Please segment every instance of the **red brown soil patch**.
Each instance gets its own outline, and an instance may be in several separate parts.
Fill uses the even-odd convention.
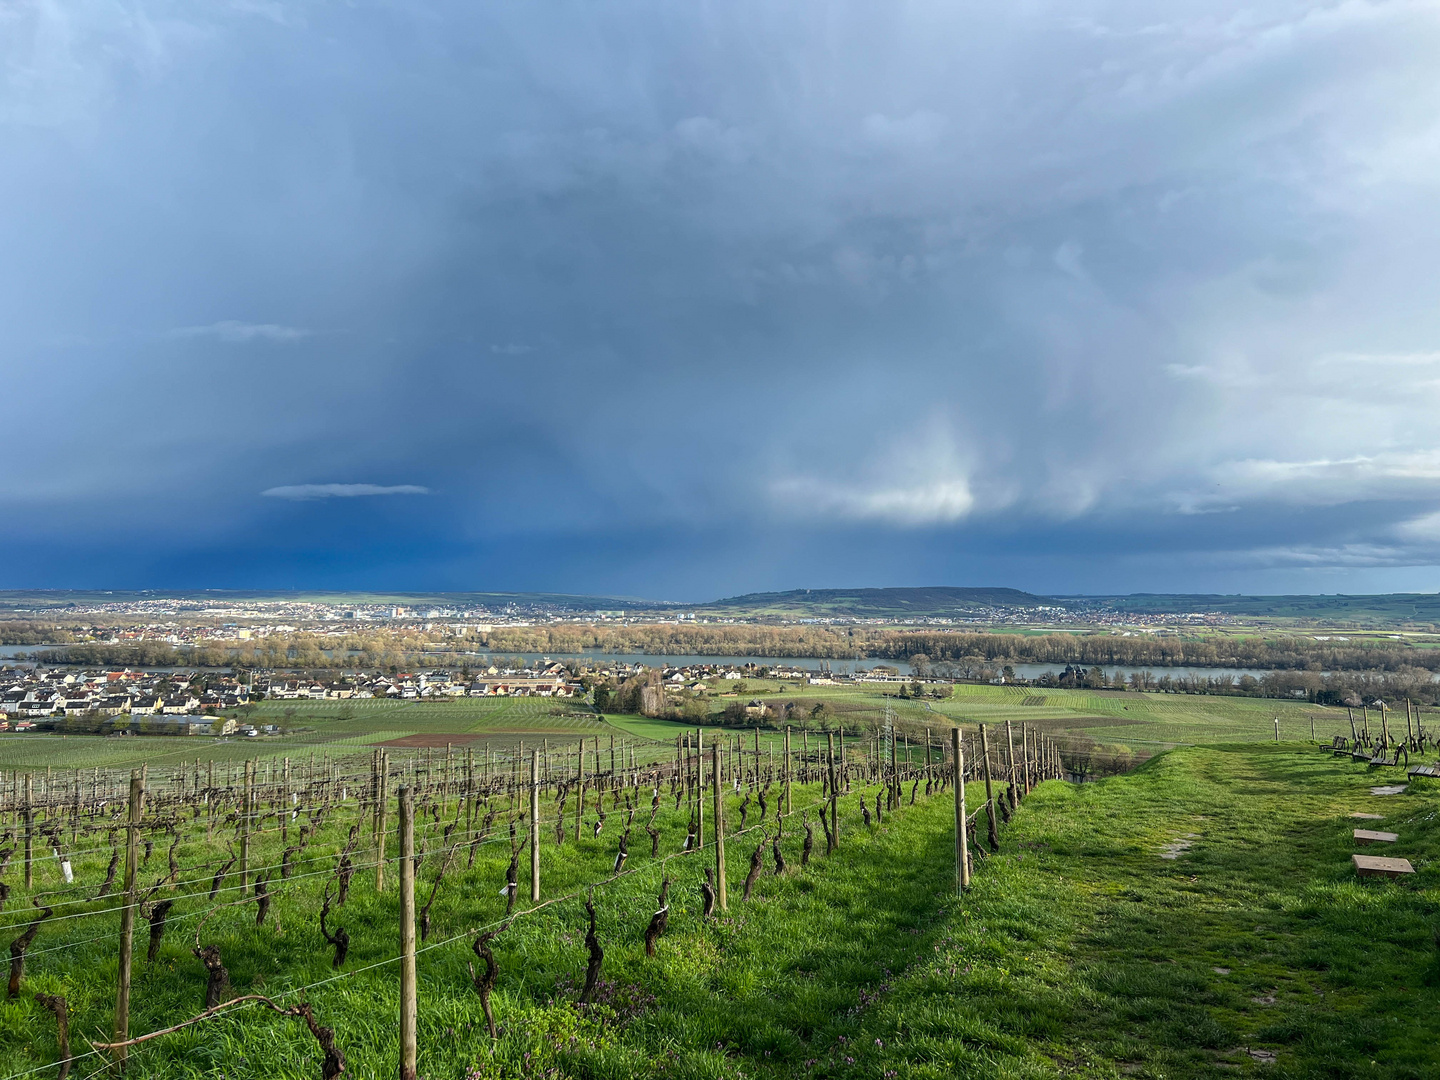
[[[485,739],[493,733],[417,733],[375,744],[384,747],[417,748],[442,748],[448,745],[464,745]]]

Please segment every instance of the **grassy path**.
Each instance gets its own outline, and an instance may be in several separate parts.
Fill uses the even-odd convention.
[[[1015,1077],[1078,1076],[1204,1077],[1257,1071],[1276,1077],[1432,1077],[1440,1075],[1440,964],[1437,960],[1440,785],[1386,798],[1368,794],[1384,777],[1309,749],[1285,744],[1176,751],[1125,777],[1083,787],[1048,785],[1027,801],[1006,835],[1005,853],[984,863],[961,913],[944,921],[924,962],[909,969],[863,1023],[854,1075]],[[1419,872],[1404,883],[1356,880],[1349,859],[1354,810],[1386,814],[1383,827],[1402,834],[1395,854],[1410,858]],[[1193,843],[1173,859],[1160,858],[1164,846],[1180,839]]]

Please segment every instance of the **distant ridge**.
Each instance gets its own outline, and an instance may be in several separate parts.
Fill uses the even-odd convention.
[[[1440,594],[1428,593],[1358,594],[1286,594],[1278,595],[1138,593],[1112,596],[1064,597],[1056,598],[1056,603],[1135,614],[1171,615],[1190,612],[1210,612],[1239,617],[1305,620],[1320,620],[1337,624],[1391,624],[1400,625],[1440,623]]]
[[[509,605],[580,612],[595,610],[652,611],[677,606],[671,601],[659,601],[632,597],[510,592],[435,592],[320,590],[254,590],[205,589],[99,590],[0,590],[0,612],[19,610],[63,612],[64,608],[109,603],[132,603],[144,600],[171,600],[197,603],[231,603],[252,600],[345,604],[454,605],[476,604],[497,607]]]
[[[480,608],[525,616],[556,613],[580,619],[596,615],[673,619],[677,612],[716,617],[763,620],[865,618],[907,621],[955,619],[1003,624],[1016,619],[1027,624],[1054,621],[1103,625],[1131,615],[1185,620],[1188,616],[1221,616],[1247,624],[1440,631],[1440,593],[1243,595],[1138,593],[1126,595],[1039,595],[1012,588],[933,586],[928,587],[828,588],[757,592],[697,603],[629,597],[548,593],[295,590],[0,590],[0,618],[74,618],[103,605],[171,600],[183,611],[254,601],[301,602],[339,607],[365,605],[424,607]]]
[[[976,588],[935,586],[906,588],[806,589],[746,594],[700,605],[707,610],[757,614],[771,612],[805,612],[818,616],[842,616],[879,618],[964,616],[980,614],[984,610],[1030,608],[1057,602],[1011,588]]]

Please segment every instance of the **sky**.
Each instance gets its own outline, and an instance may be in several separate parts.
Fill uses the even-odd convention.
[[[755,590],[830,586],[1003,585],[1050,593],[1435,591],[1440,588],[1440,6],[1433,2],[793,2],[374,2],[0,0],[0,587],[546,590],[698,601]]]

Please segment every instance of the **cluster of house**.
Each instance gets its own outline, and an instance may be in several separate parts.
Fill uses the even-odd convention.
[[[438,670],[397,674],[353,672],[323,678],[281,672],[241,675],[213,672],[41,669],[16,666],[0,668],[0,731],[28,731],[39,725],[66,730],[169,734],[257,735],[277,731],[275,726],[256,727],[221,714],[256,701],[381,700],[435,701],[496,696],[584,697],[586,692],[580,673],[618,682],[648,672],[646,665],[621,661],[543,661],[520,667],[491,666],[477,671]],[[899,681],[901,677],[888,668],[841,674],[783,663],[773,665],[710,663],[662,668],[662,684],[667,691],[705,692],[720,683],[757,678],[793,679],[821,685],[851,681]]]
[[[792,664],[759,665],[751,663],[741,666],[718,664],[698,664],[664,669],[663,676],[666,683],[676,687],[682,686],[694,690],[706,690],[709,683],[760,678],[793,680],[811,685],[835,685],[856,682],[910,682],[912,677],[899,675],[898,669],[878,664],[873,670],[857,669],[853,673],[832,671],[827,663],[818,670],[802,668]]]
[[[522,669],[502,669],[493,666],[479,673],[438,670],[422,673],[350,675],[329,679],[274,676],[267,680],[256,679],[256,695],[272,700],[371,699],[440,700],[466,697],[515,696],[566,697],[584,693],[584,689],[565,665],[555,662]]]
[[[70,720],[114,728],[118,722],[149,731],[228,734],[237,729],[235,720],[217,721],[214,713],[250,702],[250,687],[232,677],[213,674],[171,672],[46,670],[0,667],[0,730],[31,730],[36,724]]]
[[[490,669],[479,674],[440,671],[393,675],[350,675],[322,680],[291,675],[254,676],[245,681],[226,674],[121,670],[79,671],[56,669],[0,668],[0,730],[30,730],[41,722],[52,726],[58,721],[84,721],[110,730],[121,726],[145,733],[167,732],[229,734],[237,730],[236,720],[217,721],[215,714],[263,699],[280,700],[374,699],[437,700],[464,697],[509,696],[563,697],[585,692],[563,664],[553,663],[520,670]]]

